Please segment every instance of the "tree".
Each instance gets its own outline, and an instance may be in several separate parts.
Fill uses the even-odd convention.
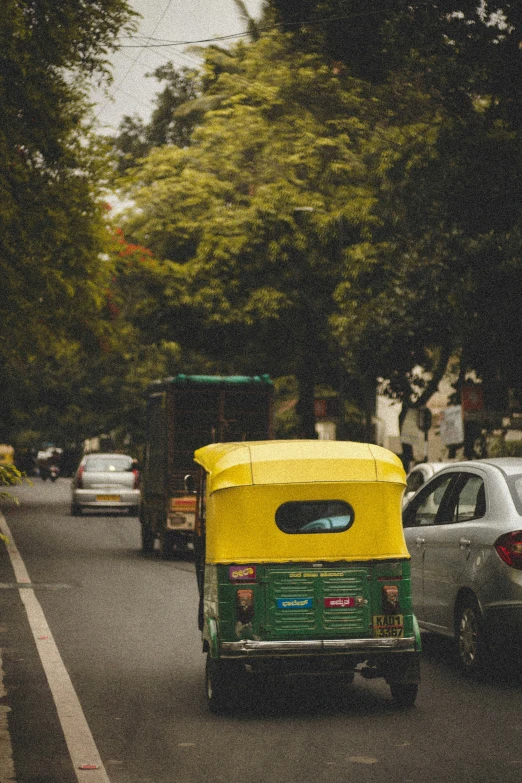
[[[172,338],[201,348],[241,368],[281,375],[294,373],[299,381],[302,431],[313,438],[313,389],[317,382],[339,374],[339,359],[329,326],[335,288],[340,281],[339,223],[344,215],[355,237],[366,230],[373,196],[364,183],[365,172],[356,151],[365,132],[363,86],[347,76],[340,77],[313,55],[290,55],[285,39],[274,33],[249,46],[241,44],[230,51],[209,48],[205,65],[206,96],[217,101],[194,134],[191,146],[184,150],[168,146],[154,151],[127,176],[125,194],[134,201],[124,228],[129,235],[179,266],[165,327]],[[191,325],[189,335],[183,323]]]
[[[516,36],[504,23],[465,4],[462,14],[448,15],[449,6],[380,4],[375,9],[376,37],[361,29],[369,11],[354,3],[299,4],[302,20],[310,13],[343,12],[367,50],[346,47],[343,60],[335,60],[321,25],[302,25],[300,35],[263,35],[251,45],[240,44],[230,51],[208,47],[201,81],[203,93],[194,103],[207,109],[188,149],[159,148],[129,175],[126,187],[137,205],[126,227],[138,240],[177,265],[160,326],[184,345],[218,345],[222,360],[282,375],[298,375],[305,433],[312,434],[311,400],[314,386],[320,379],[359,378],[360,398],[370,395],[378,378],[385,378],[387,391],[408,406],[425,403],[443,375],[450,356],[460,356],[463,368],[514,383],[519,376],[510,360],[520,339],[515,296],[522,272],[516,249],[520,234],[521,140],[516,121],[516,96],[507,88],[495,90],[498,48],[510,55]],[[377,64],[365,80],[356,78],[368,58]],[[402,46],[403,35],[411,27],[415,46]],[[506,328],[499,328],[499,312],[505,313]],[[516,17],[516,4],[509,5],[512,20]]]
[[[363,158],[376,190],[375,227],[370,241],[353,245],[348,254],[344,284],[337,293],[341,314],[335,318],[335,327],[353,370],[387,379],[387,390],[408,405],[424,404],[438,384],[451,354],[460,358],[462,374],[473,368],[489,385],[520,386],[521,376],[511,358],[521,337],[515,295],[522,281],[522,267],[516,248],[520,234],[521,160],[520,42],[522,33],[522,3],[509,1],[493,13],[486,3],[362,3],[357,0],[328,0],[298,4],[289,0],[272,0],[271,6],[290,31],[295,48],[316,52],[372,83],[372,95],[381,114],[366,142]],[[432,374],[429,382],[415,369],[420,367]]]
[[[190,142],[192,132],[200,118],[202,112],[196,109],[196,102],[200,89],[199,79],[196,71],[185,68],[176,69],[171,61],[147,74],[166,84],[162,91],[158,93],[154,101],[155,105],[150,120],[147,124],[137,116],[125,116],[120,124],[118,133],[112,141],[116,157],[118,173],[122,173],[135,164],[138,159],[143,157],[154,147],[158,147],[166,144],[186,147]]]
[[[13,427],[13,415],[22,399],[31,397],[26,379],[29,370],[57,347],[69,341],[88,348],[97,335],[96,313],[101,305],[100,295],[108,270],[102,256],[106,240],[105,215],[101,201],[102,157],[89,129],[88,79],[107,75],[107,56],[114,48],[118,31],[132,28],[133,13],[125,0],[65,0],[57,4],[49,0],[5,0],[0,9],[0,105],[3,120],[0,132],[0,273],[2,304],[2,340],[0,344],[0,395],[3,404],[0,413],[0,426],[5,433]]]

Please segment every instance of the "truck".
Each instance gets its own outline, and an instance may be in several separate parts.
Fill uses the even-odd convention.
[[[252,440],[269,440],[273,438],[273,383],[268,375],[248,376],[232,375],[228,376],[188,375],[180,373],[173,377],[155,381],[148,387],[146,439],[141,478],[140,518],[142,550],[145,554],[152,552],[158,540],[161,558],[171,558],[175,552],[184,553],[193,547],[196,504],[196,494],[189,490],[196,484],[198,475],[194,461],[194,451],[210,443]]]

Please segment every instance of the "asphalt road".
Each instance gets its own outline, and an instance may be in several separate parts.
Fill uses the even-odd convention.
[[[317,783],[321,781],[411,783],[464,783],[519,782],[522,775],[522,677],[513,672],[480,682],[464,680],[453,665],[449,642],[424,636],[422,679],[416,708],[402,711],[394,707],[386,684],[357,677],[352,685],[328,685],[321,681],[298,681],[256,693],[233,714],[219,717],[208,713],[203,690],[204,661],[196,623],[197,597],[193,564],[188,560],[165,561],[139,553],[139,520],[125,516],[69,516],[69,480],[59,479],[55,485],[35,479],[33,485],[17,489],[20,506],[1,506],[75,690],[111,783],[246,783]],[[4,545],[0,542],[0,647],[6,694],[0,701],[6,707],[17,783],[75,783],[77,778]]]

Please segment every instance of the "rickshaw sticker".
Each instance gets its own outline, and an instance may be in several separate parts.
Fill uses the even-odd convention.
[[[229,566],[229,579],[232,581],[256,581],[256,566],[244,566],[240,567],[236,566]]]
[[[355,605],[356,602],[354,597],[330,597],[324,599],[324,604],[325,608],[344,608],[356,606]]]
[[[276,605],[278,609],[307,609],[312,608],[313,604],[313,598],[276,598]]]

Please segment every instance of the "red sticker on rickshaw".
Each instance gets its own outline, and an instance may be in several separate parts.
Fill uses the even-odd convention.
[[[355,597],[330,597],[324,599],[324,606],[327,608],[342,608],[353,607],[355,604]]]

